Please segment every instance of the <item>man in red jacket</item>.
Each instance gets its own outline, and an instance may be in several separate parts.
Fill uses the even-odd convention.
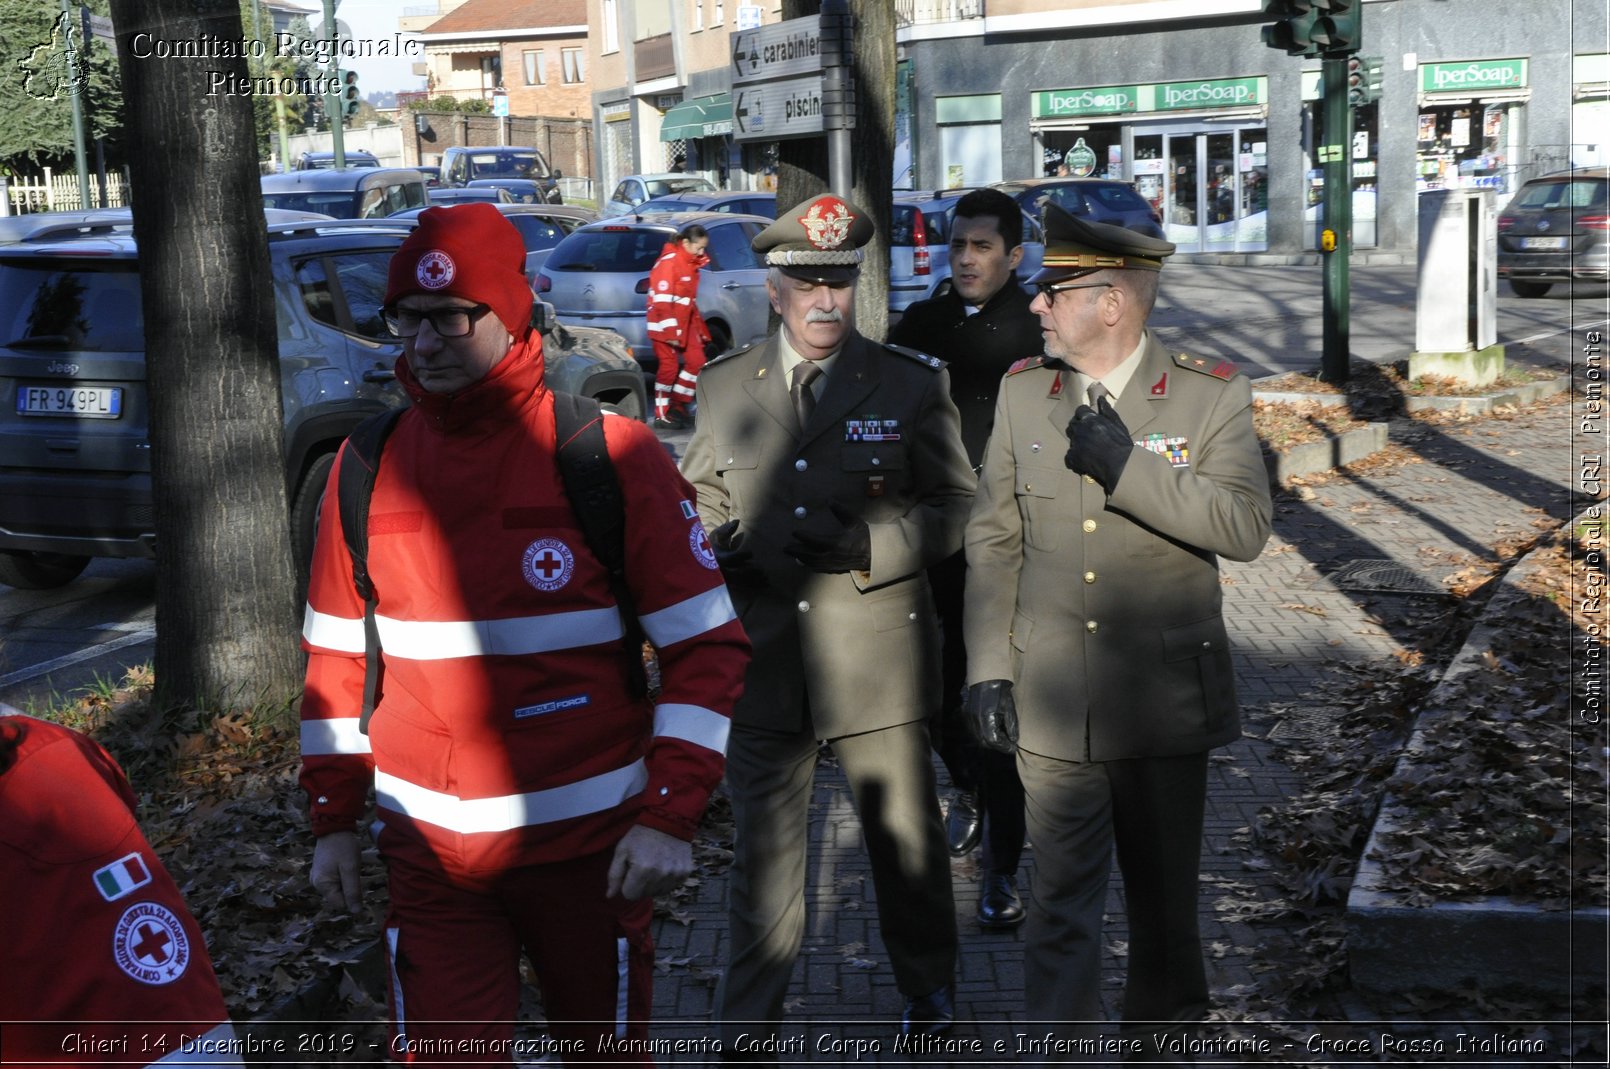
[[[709,232],[699,224],[689,224],[666,244],[650,275],[647,316],[648,332],[657,360],[655,396],[655,427],[665,429],[680,429],[692,425],[686,408],[693,398],[698,374],[705,363],[704,343],[710,335],[696,302],[701,268],[708,263]]]
[[[242,1065],[239,1048],[200,930],[178,890],[134,820],[136,798],[120,768],[106,751],[83,734],[0,705],[0,881],[11,923],[0,949],[0,1063]]]
[[[368,554],[384,686],[365,735],[358,716],[365,675],[364,607],[356,592],[339,510],[324,508],[314,556],[303,636],[310,657],[302,714],[302,783],[309,797],[316,844],[311,878],[331,906],[359,906],[357,825],[370,786],[375,792],[379,850],[388,867],[393,1054],[404,1060],[510,1062],[522,948],[539,977],[551,1034],[568,1062],[620,1057],[620,1041],[646,1040],[653,958],[649,929],[653,896],[673,890],[692,870],[690,839],[722,770],[730,711],[741,685],[749,649],[684,481],[647,427],[619,416],[605,418],[605,439],[624,497],[625,581],[644,631],[658,651],[662,689],[652,703],[641,686],[641,649],[628,648],[607,572],[590,551],[560,480],[552,393],[544,386],[541,336],[529,327],[532,302],[519,234],[491,205],[429,208],[391,261],[383,314],[405,345],[396,370],[414,402],[385,443],[369,507]],[[326,491],[334,499],[343,452]]]

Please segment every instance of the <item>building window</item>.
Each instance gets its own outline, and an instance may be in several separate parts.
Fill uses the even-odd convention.
[[[601,11],[603,42],[602,53],[607,54],[619,51],[619,36],[618,32],[619,22],[617,0],[603,0]]]
[[[712,0],[710,24],[713,27],[722,25],[724,18],[724,0]]]
[[[544,50],[527,50],[522,52],[525,84],[529,86],[541,86],[546,84],[546,62]]]
[[[584,57],[581,48],[563,48],[561,52],[563,67],[563,79],[565,84],[575,84],[584,81]]]
[[[692,0],[691,5],[691,31],[700,31],[703,27],[703,0]]]

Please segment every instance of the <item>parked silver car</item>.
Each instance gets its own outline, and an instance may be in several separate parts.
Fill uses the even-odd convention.
[[[1502,211],[1497,221],[1498,240],[1497,263],[1499,277],[1506,278],[1515,295],[1525,298],[1543,297],[1553,284],[1577,281],[1603,282],[1610,278],[1610,171],[1602,167],[1577,169],[1530,179]]]
[[[700,176],[683,173],[657,173],[651,174],[628,175],[622,178],[609,199],[602,205],[600,214],[605,217],[630,214],[638,207],[651,199],[697,191],[715,192],[715,188],[708,180]]]
[[[665,245],[685,226],[697,222],[709,231],[708,264],[702,271],[697,303],[712,335],[708,356],[765,339],[769,309],[765,288],[766,269],[749,244],[771,220],[758,216],[700,211],[607,219],[578,228],[555,247],[538,273],[535,288],[540,298],[553,304],[562,323],[608,328],[623,336],[644,368],[652,371],[657,364],[647,334],[648,276]]]

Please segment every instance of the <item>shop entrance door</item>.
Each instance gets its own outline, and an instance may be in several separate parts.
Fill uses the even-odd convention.
[[[1262,127],[1237,129],[1195,127],[1168,129],[1133,136],[1137,161],[1160,156],[1164,160],[1162,212],[1165,235],[1184,253],[1258,252],[1267,248],[1265,180],[1267,176],[1266,130]]]

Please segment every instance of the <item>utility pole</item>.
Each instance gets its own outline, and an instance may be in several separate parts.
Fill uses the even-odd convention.
[[[339,74],[339,32],[335,15],[336,0],[322,0],[324,27],[329,49],[329,62],[326,87],[326,115],[330,126],[335,168],[345,167],[344,146],[344,117],[341,96],[342,91]]]
[[[1323,228],[1319,242],[1323,266],[1323,311],[1321,379],[1332,384],[1345,384],[1350,371],[1350,294],[1349,259],[1352,247],[1351,152],[1354,113],[1349,87],[1349,59],[1362,44],[1362,0],[1263,0],[1263,12],[1279,21],[1262,26],[1263,43],[1296,56],[1322,58],[1324,144],[1315,146],[1324,174]]]
[[[75,162],[81,200],[79,205],[84,211],[91,208],[85,125],[81,98],[87,85],[88,73],[84,68],[81,50],[74,45],[74,30],[77,19],[69,6],[69,0],[61,0],[62,23],[65,49],[66,75],[71,108],[75,150]]]

